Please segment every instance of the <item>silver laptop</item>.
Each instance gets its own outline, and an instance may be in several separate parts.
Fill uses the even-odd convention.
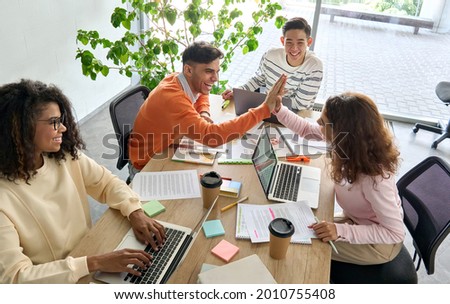
[[[252,157],[252,161],[256,170],[259,179],[266,196],[269,200],[283,202],[294,202],[306,200],[311,208],[318,208],[319,200],[321,172],[320,168],[313,167],[278,161],[270,140],[269,132],[269,128],[265,127],[261,132]]]
[[[237,116],[247,113],[249,109],[258,107],[259,105],[263,103],[266,97],[266,94],[259,93],[241,89],[233,88],[233,95],[235,107],[235,112]],[[292,110],[292,100],[288,97],[282,97],[282,104],[289,108],[289,110]],[[264,121],[274,123],[281,124],[275,115],[271,114],[271,117],[264,120]]]
[[[187,254],[196,237],[217,201],[218,196],[212,205],[193,229],[161,221],[157,221],[166,228],[166,241],[162,248],[155,252],[150,245],[147,246],[143,244],[136,238],[132,229],[129,230],[115,250],[127,248],[144,250],[153,256],[152,264],[145,270],[140,269],[135,265],[128,265],[128,267],[133,267],[141,272],[142,276],[135,276],[126,272],[118,273],[96,272],[94,278],[105,283],[118,284],[162,284],[167,282],[171,275]]]

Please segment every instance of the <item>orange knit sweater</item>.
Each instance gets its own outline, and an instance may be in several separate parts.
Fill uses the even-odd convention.
[[[129,155],[134,167],[140,170],[146,165],[148,161],[156,155],[161,154],[178,139],[185,136],[212,147],[221,145],[242,135],[262,120],[270,116],[270,109],[264,104],[232,120],[217,124],[208,123],[198,114],[204,111],[209,112],[209,102],[208,95],[201,95],[194,105],[188,97],[177,78],[178,73],[174,73],[166,77],[149,95],[137,115],[129,142]]]

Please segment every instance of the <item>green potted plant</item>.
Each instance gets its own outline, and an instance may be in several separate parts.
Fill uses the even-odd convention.
[[[167,74],[175,71],[177,62],[180,62],[181,54],[184,48],[195,40],[201,38],[208,41],[223,51],[225,55],[221,65],[221,70],[226,71],[236,50],[240,50],[244,54],[258,49],[258,42],[257,38],[263,31],[262,25],[270,20],[275,19],[275,26],[280,29],[286,20],[283,16],[274,17],[281,8],[280,4],[266,0],[247,0],[255,9],[251,14],[251,18],[245,18],[242,9],[249,7],[245,0],[194,0],[190,1],[170,0],[151,1],[139,0],[121,0],[129,6],[129,10],[117,6],[111,16],[111,25],[116,28],[123,27],[125,31],[122,37],[114,42],[102,36],[95,30],[78,30],[77,41],[87,48],[78,48],[76,58],[80,60],[83,74],[95,80],[99,73],[106,77],[112,69],[118,70],[120,74],[130,77],[135,73],[139,74],[141,83],[152,90]],[[149,28],[138,31],[131,31],[132,23],[146,20]],[[107,50],[106,60],[97,57],[94,53],[98,47]],[[221,92],[227,80],[219,82],[213,93]]]

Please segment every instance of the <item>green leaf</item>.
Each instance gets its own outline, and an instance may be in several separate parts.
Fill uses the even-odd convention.
[[[255,39],[250,39],[246,42],[246,46],[247,45],[250,52],[256,50],[258,46],[258,41]]]
[[[89,51],[84,51],[81,56],[81,60],[82,64],[86,66],[90,66],[92,63],[93,58],[94,58],[93,54]]]
[[[237,18],[243,14],[242,11],[238,10],[239,9],[234,9],[230,14],[231,19],[233,19]]]
[[[167,7],[164,12],[166,18],[168,22],[172,25],[174,25],[176,21],[177,15],[177,13],[175,9],[170,7]]]
[[[163,53],[166,54],[170,53],[170,48],[168,44],[164,43],[162,46]]]
[[[178,54],[179,50],[178,48],[179,48],[177,43],[174,42],[170,44],[170,49],[171,53],[175,55]]]
[[[112,25],[116,28],[120,26],[121,23],[125,20],[126,20],[126,10],[122,8],[116,7],[112,15],[111,16],[111,21]]]
[[[81,38],[79,35],[77,39],[84,45],[87,45],[89,41],[87,37],[86,36],[82,36]]]
[[[120,56],[120,60],[122,64],[126,64],[128,62],[129,56],[126,52],[125,54],[124,54]]]
[[[242,52],[244,55],[248,53],[249,51],[249,47],[246,45],[244,45],[242,49]]]
[[[240,32],[241,32],[243,31],[244,25],[241,21],[239,21],[235,23],[234,27]]]
[[[279,29],[284,25],[287,20],[287,19],[282,16],[277,16],[275,22],[275,26]]]
[[[189,28],[190,33],[194,36],[192,37],[198,37],[201,33],[201,28],[197,25],[191,25]]]
[[[131,22],[128,20],[123,20],[121,24],[128,30],[132,29],[131,28]]]
[[[219,29],[215,31],[214,31],[213,35],[216,40],[221,40],[223,38],[224,34],[224,33],[223,29]]]
[[[106,77],[109,73],[109,68],[107,66],[103,66],[101,70],[102,75]]]

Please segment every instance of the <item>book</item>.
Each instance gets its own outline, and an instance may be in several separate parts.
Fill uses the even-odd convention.
[[[275,284],[277,283],[270,272],[262,261],[258,255],[254,254],[238,260],[225,265],[202,271],[198,276],[198,283],[205,284]]]
[[[224,227],[219,219],[214,220],[205,221],[202,227],[206,238],[210,238],[212,237],[224,235],[225,233]]]
[[[227,152],[227,148],[223,145],[218,147],[213,148],[202,144],[196,141],[185,136],[184,137],[183,136],[178,144],[178,147],[182,148],[187,149],[193,152],[212,154],[215,153],[225,153]]]
[[[242,184],[241,182],[226,179],[222,179],[222,184],[220,188],[220,195],[223,196],[235,198],[238,198],[239,196]]]
[[[238,253],[239,249],[240,248],[232,244],[225,240],[221,240],[211,251],[212,253],[226,262],[228,262]]]
[[[213,165],[217,154],[217,152],[202,152],[196,151],[186,148],[179,147],[175,152],[172,158],[173,161],[185,162],[192,163],[209,165]]]
[[[251,159],[258,137],[252,134],[246,134],[239,139],[235,139],[227,145],[231,148],[227,150],[227,153],[222,153],[218,159],[218,164],[230,164],[243,165],[252,164],[252,159]]]
[[[291,243],[306,244],[311,244],[311,238],[316,238],[314,231],[307,226],[316,222],[314,216],[310,207],[305,203],[300,201],[295,203],[271,204],[262,205],[244,204],[238,204],[236,223],[236,228],[235,237],[238,239],[250,239],[254,243],[269,242],[270,236],[268,227],[270,222],[275,218],[280,217],[286,218],[294,224],[295,232],[291,239]]]
[[[166,210],[165,208],[159,201],[155,200],[150,200],[150,201],[142,205],[144,206],[142,207],[146,215],[150,217],[153,217],[165,211]]]

